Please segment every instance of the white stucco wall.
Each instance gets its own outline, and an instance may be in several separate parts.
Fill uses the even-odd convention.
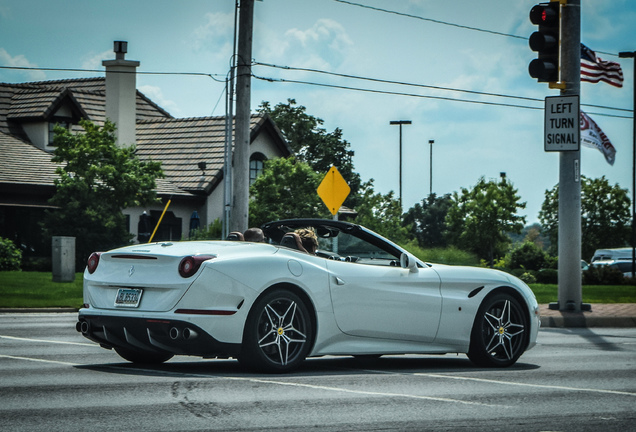
[[[201,225],[208,225],[218,218],[218,219],[223,220],[224,214],[224,185],[225,179],[223,179],[208,198],[206,202],[206,220],[201,220]],[[281,156],[281,154],[273,139],[266,132],[258,135],[250,145],[250,158],[255,153],[260,153],[266,156],[267,159],[273,159]]]

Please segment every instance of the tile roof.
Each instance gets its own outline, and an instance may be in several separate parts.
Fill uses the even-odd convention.
[[[57,176],[50,154],[29,144],[29,140],[22,129],[21,122],[31,120],[46,120],[64,100],[70,100],[79,117],[84,117],[98,124],[105,122],[105,78],[62,80],[14,84],[0,83],[0,184],[22,184],[29,183],[51,185]],[[225,117],[209,117],[176,119],[137,90],[137,153],[140,158],[161,161],[166,178],[157,181],[157,193],[187,196],[209,194],[223,177],[225,130]],[[252,138],[263,130],[268,131],[285,156],[292,153],[279,130],[268,115],[252,115],[250,124]],[[199,167],[200,162],[206,162],[205,177]]]
[[[55,169],[60,165],[51,161],[52,155],[31,145],[4,133],[0,132],[0,156],[2,164],[0,171],[0,184],[15,185],[16,188],[26,185],[46,186],[54,187],[54,180],[60,178]],[[156,179],[156,191],[160,194],[186,196],[191,196],[191,194],[179,188],[166,179]]]
[[[166,178],[181,188],[195,193],[210,192],[223,177],[223,173],[225,138],[225,117],[208,117],[141,121],[137,123],[137,148],[136,153],[142,158],[161,161]],[[250,127],[253,136],[266,125],[276,128],[268,116],[258,115],[252,115]],[[205,176],[198,165],[201,161],[206,163]],[[290,154],[288,147],[284,144],[283,154]]]
[[[43,119],[50,115],[62,98],[70,97],[80,110],[81,115],[96,123],[101,124],[105,121],[105,78],[90,78],[88,79],[79,79],[48,81],[12,84],[6,83],[0,83],[0,131],[13,135],[28,141],[18,122],[25,119]],[[162,118],[173,118],[170,114],[146,97],[141,92],[137,91],[136,105],[137,113],[137,120],[144,120]]]
[[[57,164],[51,162],[51,154],[2,132],[0,132],[0,152],[2,163],[0,171],[0,183],[41,185],[44,186],[54,186],[54,179],[59,178],[55,171]]]

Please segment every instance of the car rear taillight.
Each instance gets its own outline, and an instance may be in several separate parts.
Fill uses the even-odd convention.
[[[89,256],[87,264],[87,269],[89,273],[89,274],[93,274],[95,271],[99,263],[101,253],[99,252],[94,252]]]
[[[213,255],[197,255],[195,256],[190,256],[184,257],[181,261],[179,265],[179,273],[182,277],[186,278],[190,277],[196,273],[200,267],[203,262],[217,257]]]

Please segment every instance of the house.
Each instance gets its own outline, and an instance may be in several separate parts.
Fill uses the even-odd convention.
[[[152,229],[170,199],[170,205],[153,240],[178,240],[188,237],[191,217],[196,210],[201,225],[205,226],[224,216],[224,183],[223,172],[225,137],[225,117],[175,118],[136,89],[136,69],[140,62],[125,60],[126,47],[115,42],[116,60],[103,61],[107,76],[100,78],[75,79],[14,84],[0,83],[0,236],[12,239],[28,254],[48,255],[51,247],[42,243],[38,222],[49,205],[47,200],[53,195],[56,164],[51,162],[54,125],[58,124],[73,130],[81,130],[77,123],[83,118],[102,125],[107,117],[117,124],[118,143],[125,145],[136,144],[137,154],[141,159],[160,160],[166,177],[157,181],[157,193],[163,202],[144,208],[129,208],[123,210],[129,222],[129,231],[135,236],[133,241],[145,241],[148,237],[139,234],[148,230],[142,226],[149,222]],[[291,151],[280,131],[268,115],[252,115],[251,122],[250,173],[253,178],[262,168],[262,162],[270,158],[290,156]]]

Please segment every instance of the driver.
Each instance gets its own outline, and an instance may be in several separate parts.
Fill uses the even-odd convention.
[[[315,254],[318,246],[318,241],[316,233],[313,228],[300,228],[296,230],[295,229],[295,233],[299,235],[302,244],[305,249],[311,254]]]

